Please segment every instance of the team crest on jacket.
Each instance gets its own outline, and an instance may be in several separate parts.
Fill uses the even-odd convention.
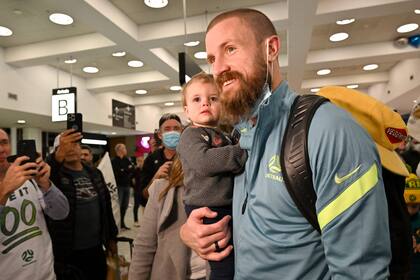
[[[265,175],[266,178],[280,182],[283,182],[283,177],[282,177],[280,161],[279,155],[273,155],[270,159],[267,166],[268,171]]]

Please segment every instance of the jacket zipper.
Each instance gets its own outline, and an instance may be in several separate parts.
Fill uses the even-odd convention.
[[[246,196],[242,206],[242,215],[243,215],[246,209],[248,197],[248,192],[246,192]]]

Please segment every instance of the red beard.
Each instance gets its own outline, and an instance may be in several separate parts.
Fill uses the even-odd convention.
[[[242,74],[236,71],[230,71],[224,72],[216,78],[216,83],[218,88],[221,93],[220,100],[222,110],[222,123],[236,124],[242,118],[249,118],[252,110],[260,96],[261,96],[266,76],[266,63],[261,57],[257,57],[255,65],[255,74],[246,81]],[[227,80],[237,79],[240,83],[240,88],[236,92],[222,93],[223,85]]]

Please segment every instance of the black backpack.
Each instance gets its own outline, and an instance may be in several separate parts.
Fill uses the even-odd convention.
[[[329,100],[321,96],[315,95],[305,95],[296,97],[290,111],[288,122],[282,143],[280,158],[280,163],[286,188],[291,196],[297,207],[302,214],[315,229],[321,234],[316,212],[315,205],[317,198],[313,185],[312,178],[312,173],[309,160],[307,141],[309,128],[312,119],[318,107]],[[390,172],[383,168],[382,172],[388,206],[392,256],[392,260],[390,266],[390,273],[403,274],[409,272],[410,260],[409,262],[411,244],[410,223],[409,216],[403,195],[405,183],[405,178]]]

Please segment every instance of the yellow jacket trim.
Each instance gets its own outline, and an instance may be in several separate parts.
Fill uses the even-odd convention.
[[[352,206],[354,204],[364,195],[374,187],[377,183],[379,179],[378,176],[378,170],[376,164],[373,164],[369,170],[361,176],[358,180],[353,183],[344,191],[336,198],[326,206],[323,210],[318,213],[318,219],[321,230],[329,223]]]

